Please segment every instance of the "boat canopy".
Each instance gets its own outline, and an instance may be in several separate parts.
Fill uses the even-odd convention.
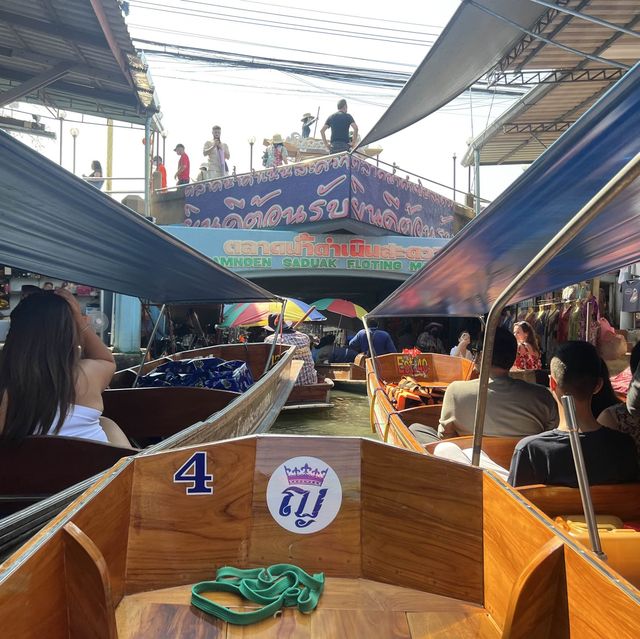
[[[361,142],[360,146],[370,144],[401,130],[433,113],[459,95],[499,62],[523,36],[522,30],[488,13],[469,0],[464,0],[428,53],[391,105],[372,129]],[[547,9],[529,0],[482,0],[482,7],[528,29]]]
[[[436,315],[469,316],[487,313],[493,303],[521,271],[596,193],[640,151],[640,65],[636,65],[529,167],[527,171],[452,240],[441,253],[373,310],[369,316],[403,316]],[[640,179],[635,179],[628,188],[621,191],[570,243],[518,289],[507,303],[515,303],[640,261]]]
[[[192,248],[167,233],[150,221],[0,130],[0,264],[160,303],[192,303],[270,300],[277,297],[257,285],[227,270]]]

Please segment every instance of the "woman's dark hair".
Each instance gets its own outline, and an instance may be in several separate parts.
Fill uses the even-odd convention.
[[[592,396],[591,403],[591,408],[593,416],[597,419],[600,414],[607,408],[616,404],[620,403],[620,401],[616,395],[611,384],[609,371],[606,362],[601,358],[600,366],[601,370],[602,387],[597,393]]]
[[[47,434],[53,425],[55,434],[61,428],[69,409],[75,402],[75,376],[79,358],[78,339],[75,322],[70,307],[65,299],[49,291],[42,291],[23,299],[11,313],[11,322],[4,348],[0,356],[0,398],[6,397],[7,405],[5,424],[0,437],[7,440],[19,441],[30,435]]]
[[[530,345],[537,353],[540,353],[541,351],[537,336],[532,326],[528,322],[524,321],[514,323],[514,329],[519,326],[525,334],[525,339],[526,343]]]
[[[633,348],[630,355],[630,367],[632,375],[636,372],[640,363],[640,342],[637,342]]]
[[[92,171],[97,171],[101,173],[102,175],[102,169],[101,164],[99,161],[95,160],[93,162],[92,160],[91,167]]]

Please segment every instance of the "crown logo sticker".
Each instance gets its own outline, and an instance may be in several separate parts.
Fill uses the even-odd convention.
[[[322,486],[328,471],[327,467],[322,470],[316,468],[312,468],[307,462],[300,468],[290,468],[285,465],[284,468],[289,485],[295,485]]]

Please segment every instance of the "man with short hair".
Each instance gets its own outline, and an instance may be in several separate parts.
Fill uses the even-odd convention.
[[[558,422],[558,413],[556,405],[549,390],[542,386],[511,378],[508,373],[515,360],[518,343],[512,333],[501,326],[496,331],[488,391],[487,405],[484,423],[484,434],[489,436],[518,437],[541,433],[555,427]],[[479,379],[467,381],[455,381],[449,384],[444,396],[438,430],[439,436],[445,438],[472,434],[474,425],[479,386]]]
[[[602,388],[601,365],[600,358],[594,346],[588,342],[570,341],[561,345],[552,359],[550,367],[550,387],[556,403],[560,409],[562,395],[570,395],[574,398],[579,438],[587,474],[590,484],[604,484],[636,481],[638,475],[638,459],[634,442],[629,435],[600,425],[591,412],[591,398]],[[513,486],[544,484],[578,487],[577,478],[570,440],[568,420],[562,409],[558,428],[548,432],[526,438],[517,444],[511,463],[508,481]]]
[[[336,153],[348,151],[357,145],[358,129],[353,117],[347,111],[347,100],[341,99],[337,104],[338,111],[328,117],[320,132],[321,136],[326,148],[332,153]],[[328,128],[331,128],[331,134],[330,145],[327,141],[325,133]],[[353,132],[353,142],[350,142],[349,135],[350,128]]]
[[[178,185],[184,185],[190,183],[190,161],[188,155],[186,154],[184,145],[179,142],[173,150],[178,154],[179,158],[178,167],[175,176]]]
[[[378,321],[373,319],[367,322],[371,333],[371,339],[376,356],[397,352],[396,346],[394,345],[393,341],[388,332],[378,328]],[[363,353],[369,357],[369,344],[367,338],[366,331],[363,327],[349,342],[348,347],[359,353]]]

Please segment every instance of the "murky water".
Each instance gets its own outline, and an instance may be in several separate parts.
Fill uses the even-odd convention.
[[[334,405],[332,409],[309,411],[286,411],[282,412],[271,429],[271,433],[295,435],[314,435],[357,436],[378,439],[369,426],[369,408],[367,396],[341,391],[332,390],[331,395],[331,401]]]

